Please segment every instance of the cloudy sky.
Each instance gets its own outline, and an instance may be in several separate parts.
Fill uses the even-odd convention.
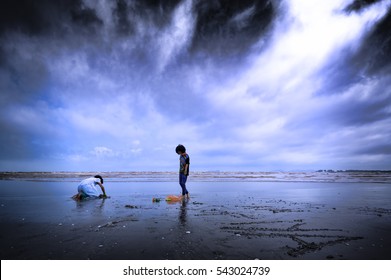
[[[391,0],[310,0],[261,1],[253,0],[127,0],[17,1],[7,0],[0,3],[0,171],[130,171],[135,170],[176,171],[179,162],[174,148],[180,143],[185,145],[191,157],[191,170],[245,170],[254,171],[344,169],[391,169]]]

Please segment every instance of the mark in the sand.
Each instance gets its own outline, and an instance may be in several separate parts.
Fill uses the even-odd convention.
[[[113,222],[109,222],[102,225],[98,225],[98,229],[108,227],[116,227],[114,226],[120,222],[117,221],[111,221]]]
[[[230,215],[230,213],[226,210],[221,209],[223,208],[212,208],[210,209],[205,209],[200,211],[200,214],[195,214],[195,216],[217,216],[226,215]]]
[[[225,215],[233,220],[221,224],[220,229],[230,234],[236,238],[287,238],[297,243],[297,246],[286,246],[288,255],[294,257],[322,249],[327,246],[332,246],[364,238],[359,236],[352,236],[348,231],[337,228],[323,228],[311,227],[304,221],[307,219],[301,217],[301,212],[307,212],[318,211],[326,205],[318,204],[295,202],[291,202],[280,200],[268,200],[259,202],[259,205],[238,205],[233,212],[229,209],[225,210]],[[201,213],[206,216],[214,216],[214,213],[220,213],[214,208],[205,210]],[[377,209],[373,212],[380,213],[388,213],[387,209]],[[276,215],[270,215],[271,211],[273,214],[280,213],[284,214],[283,217],[279,215],[282,219],[275,219]],[[362,209],[362,211],[370,211],[367,209]],[[240,213],[242,208],[244,213]]]
[[[344,243],[355,240],[363,239],[363,237],[344,237],[342,236],[334,240],[330,240],[325,242],[321,242],[317,243],[313,242],[307,242],[304,240],[295,236],[292,236],[292,240],[296,241],[298,244],[298,246],[294,248],[287,246],[288,250],[287,254],[293,257],[297,257],[304,254],[320,250],[325,247],[328,246],[338,245],[339,244]]]
[[[294,257],[319,250],[327,246],[331,246],[355,240],[363,239],[362,237],[352,236],[347,236],[342,229],[311,228],[300,228],[306,223],[296,223],[289,227],[278,228],[272,227],[245,227],[245,225],[251,225],[251,223],[237,223],[237,226],[224,226],[219,228],[240,237],[243,236],[248,238],[255,237],[260,237],[279,238],[277,237],[289,238],[298,243],[297,247],[286,246],[288,249],[287,254]]]
[[[193,205],[202,205],[205,203],[197,202],[192,202]]]
[[[391,209],[383,208],[376,208],[364,207],[360,207],[355,209],[358,210],[358,211],[368,215],[376,215],[380,217],[384,216],[391,215]]]
[[[231,207],[226,207],[223,205],[210,205],[210,208],[201,210],[199,214],[196,214],[196,216],[214,216],[223,215],[230,216],[234,218],[240,218],[251,219],[255,220],[260,218],[258,217],[263,214],[266,215],[268,214],[264,212],[271,212],[274,214],[283,213],[281,214],[290,213],[296,213],[311,212],[311,210],[318,210],[326,206],[322,204],[316,204],[301,202],[292,202],[281,200],[275,200],[273,199],[264,201],[260,200],[257,204],[253,203],[250,205],[242,205],[238,204],[234,205],[235,211],[231,211]],[[240,213],[240,209],[245,210],[245,213]]]
[[[138,219],[131,217],[129,217],[127,218],[115,221],[110,221],[104,224],[100,225],[97,226],[97,230],[96,228],[95,231],[98,231],[103,228],[112,228],[117,227],[120,223],[129,222],[134,222],[139,221]],[[125,227],[124,225],[123,227]]]

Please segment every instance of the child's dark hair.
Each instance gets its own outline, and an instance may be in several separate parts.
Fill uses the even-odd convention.
[[[175,150],[177,154],[181,153],[185,153],[186,151],[186,149],[183,145],[179,144],[176,148]]]
[[[94,178],[99,178],[101,182],[102,185],[103,183],[103,178],[99,175],[95,175]]]

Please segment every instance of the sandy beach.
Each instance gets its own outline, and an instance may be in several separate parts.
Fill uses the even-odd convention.
[[[205,181],[192,181],[190,176],[188,186],[192,198],[178,203],[152,202],[153,197],[164,199],[166,195],[179,193],[179,184],[168,180],[164,182],[130,181],[107,178],[105,184],[109,199],[75,202],[70,198],[76,191],[78,177],[73,180],[7,179],[0,180],[0,233],[1,259],[171,259],[354,259],[391,259],[391,184],[371,182],[299,182]]]

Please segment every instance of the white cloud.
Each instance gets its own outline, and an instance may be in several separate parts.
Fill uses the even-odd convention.
[[[195,19],[192,12],[193,0],[186,0],[176,8],[170,25],[161,33],[162,35],[158,37],[158,45],[160,53],[159,66],[159,72],[163,71],[166,66],[172,59],[176,57],[190,44],[193,33],[195,23]]]
[[[102,158],[115,156],[116,155],[113,151],[112,149],[106,147],[100,146],[98,147],[94,147],[94,148],[91,152],[92,155],[98,157],[98,158],[100,157]]]

